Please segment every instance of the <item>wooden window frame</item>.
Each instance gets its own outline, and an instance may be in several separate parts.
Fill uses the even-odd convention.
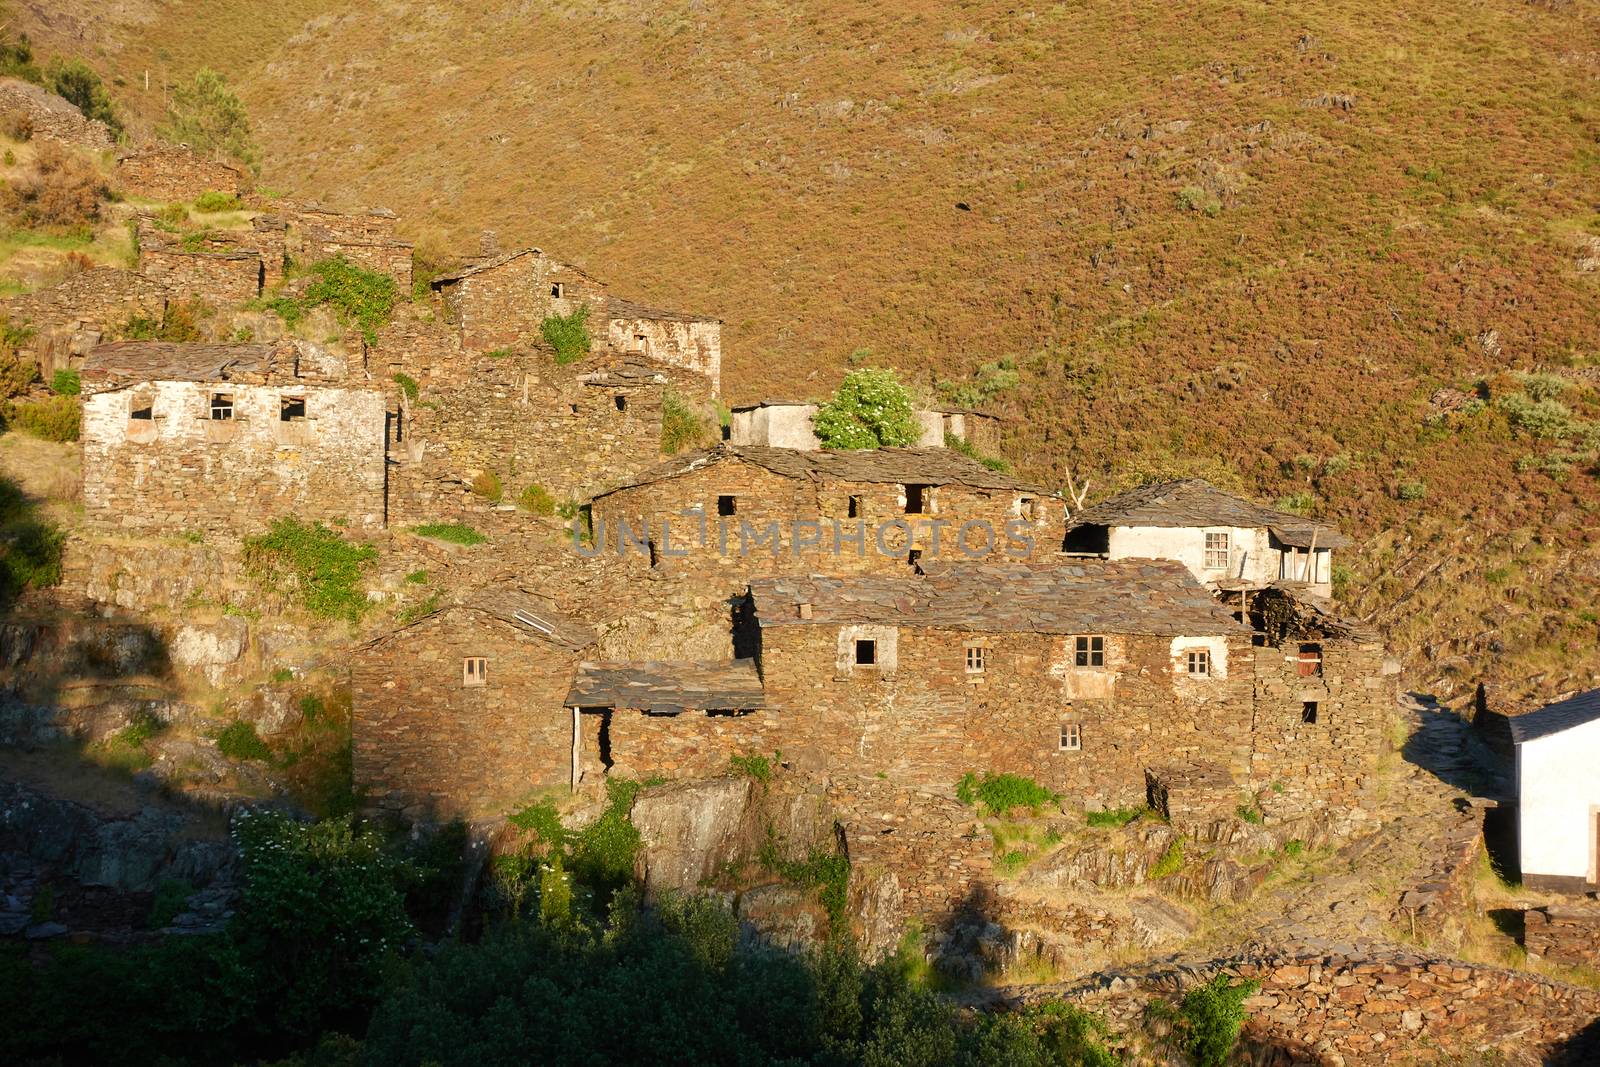
[[[1232,536],[1230,531],[1209,531],[1204,533],[1203,552],[1203,566],[1205,570],[1226,571],[1231,567]],[[1214,547],[1213,539],[1218,539],[1219,547]],[[1213,562],[1220,557],[1221,562]]]
[[[1193,678],[1212,678],[1211,652],[1207,649],[1191,649],[1185,651],[1185,666],[1187,676]],[[1200,669],[1196,670],[1197,664]]]
[[[486,687],[488,657],[474,656],[463,657],[462,672],[462,687],[468,688]]]
[[[1065,752],[1077,752],[1082,750],[1082,723],[1075,721],[1060,723],[1058,733],[1058,751]]]
[[[969,676],[986,673],[988,648],[982,644],[970,643],[964,646],[964,657],[965,671]]]
[[[1105,667],[1105,635],[1075,635],[1073,639],[1073,663],[1075,667],[1085,669],[1099,669]]]

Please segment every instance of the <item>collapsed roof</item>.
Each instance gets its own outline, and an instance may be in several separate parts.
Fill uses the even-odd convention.
[[[1347,548],[1352,542],[1331,525],[1265,507],[1223,491],[1201,479],[1185,479],[1146,484],[1090,506],[1070,517],[1069,526],[1146,527],[1200,527],[1267,528],[1286,546],[1306,548],[1314,541],[1319,548]]]

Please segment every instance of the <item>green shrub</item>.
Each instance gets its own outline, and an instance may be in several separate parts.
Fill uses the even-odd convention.
[[[1528,397],[1537,402],[1555,399],[1567,391],[1571,383],[1566,379],[1558,375],[1542,373],[1518,374],[1518,379]]]
[[[396,373],[393,377],[393,381],[398,384],[407,400],[414,403],[418,399],[420,390],[417,381],[410,376],[403,373]]]
[[[547,516],[555,515],[557,503],[544,488],[537,484],[531,484],[524,489],[518,498],[518,506],[523,510],[536,515]]]
[[[781,757],[779,753],[774,753],[771,757],[761,754],[754,754],[746,756],[736,755],[730,756],[730,771],[735,774],[742,774],[764,785],[771,780],[775,766],[779,763]]]
[[[1413,502],[1421,500],[1426,496],[1426,484],[1420,481],[1404,481],[1398,484],[1396,494],[1398,499],[1405,502]]]
[[[1279,498],[1276,505],[1278,510],[1298,515],[1308,515],[1312,510],[1315,503],[1315,496],[1308,490],[1302,490]]]
[[[248,571],[269,585],[289,588],[303,608],[315,616],[358,621],[368,608],[368,601],[359,586],[363,571],[377,556],[377,548],[368,544],[353,544],[320,522],[306,524],[290,517],[275,520],[266,534],[244,540],[243,560]]]
[[[1236,807],[1236,813],[1241,820],[1253,825],[1261,825],[1264,821],[1264,813],[1253,803],[1242,803]]]
[[[557,929],[571,928],[575,921],[572,910],[573,892],[570,875],[565,871],[561,857],[558,852],[552,857],[550,862],[541,872],[539,878],[539,918],[541,925]]]
[[[254,725],[248,721],[237,720],[220,731],[215,738],[219,752],[229,759],[241,762],[250,761],[266,762],[271,760],[272,752],[258,734]]]
[[[280,667],[274,669],[269,676],[269,680],[272,684],[279,685],[286,684],[292,681],[294,677],[294,673],[292,669],[287,667]]]
[[[86,118],[103,122],[115,136],[120,137],[124,128],[99,75],[79,59],[68,60],[57,57],[52,59],[45,69],[45,87],[77,107]]]
[[[946,447],[980,463],[989,469],[1003,473],[1009,473],[1011,468],[1008,462],[1000,458],[983,455],[969,441],[947,431],[944,435],[944,443]]]
[[[1209,217],[1216,217],[1221,213],[1223,205],[1220,199],[1215,193],[1200,186],[1191,185],[1183,188],[1177,194],[1177,199],[1180,206],[1186,210],[1203,214]]]
[[[210,214],[239,210],[243,207],[237,196],[219,191],[206,191],[193,201],[195,211]]]
[[[503,485],[499,477],[494,472],[484,471],[475,476],[470,484],[470,488],[473,493],[490,502],[498,503],[503,497]]]
[[[614,778],[606,780],[607,806],[600,817],[576,835],[571,852],[571,870],[605,896],[627,884],[632,879],[634,858],[641,842],[640,834],[630,821],[632,802],[643,784],[629,779]]]
[[[96,747],[97,763],[128,772],[142,770],[152,765],[153,759],[145,748],[146,743],[161,731],[161,723],[152,715],[144,713],[135,717],[129,724],[100,742]]]
[[[6,546],[0,556],[0,604],[9,603],[25,588],[43,588],[59,585],[62,575],[61,564],[65,533],[52,524],[37,518],[34,506],[13,479],[0,476],[0,542]]]
[[[306,288],[301,299],[305,307],[332,306],[342,321],[354,321],[369,346],[376,343],[376,331],[390,319],[397,294],[396,281],[390,276],[360,268],[341,255],[313,264],[310,270],[315,277]]]
[[[1299,839],[1292,839],[1285,843],[1282,850],[1285,855],[1292,858],[1301,856],[1304,852],[1304,843]]]
[[[541,324],[541,337],[555,350],[555,360],[558,365],[568,365],[584,358],[590,353],[591,339],[587,323],[589,308],[585,304],[567,316],[553,315],[546,317]]]
[[[195,891],[191,884],[181,879],[168,878],[161,881],[157,886],[149,915],[146,924],[150,929],[160,929],[169,925],[187,906],[188,899]]]
[[[172,302],[168,304],[159,320],[138,316],[128,319],[119,330],[121,337],[128,340],[155,340],[173,342],[195,342],[203,339],[198,320],[208,315],[211,310],[197,300],[184,302]]]
[[[469,525],[462,523],[436,523],[421,525],[413,528],[413,532],[420,536],[465,546],[477,545],[486,542],[487,538]]]
[[[862,369],[848,373],[832,398],[819,407],[813,419],[813,427],[824,449],[867,449],[915,444],[920,435],[920,426],[916,419],[909,393],[890,369]]]
[[[1031,778],[1008,773],[984,775],[981,780],[969,771],[957,784],[956,791],[958,799],[969,806],[976,803],[990,814],[1000,816],[1018,807],[1026,807],[1036,812],[1044,805],[1059,802],[1059,795],[1040,785]]]
[[[1183,838],[1176,835],[1150,869],[1148,877],[1152,880],[1161,880],[1175,874],[1182,869],[1184,862]]]
[[[940,381],[937,386],[938,393],[950,403],[971,408],[978,408],[999,394],[1015,388],[1021,381],[1014,359],[1008,357],[980,365],[974,373],[972,381],[960,382]],[[1087,365],[1082,372],[1074,372],[1087,379],[1082,391],[1091,392],[1094,384],[1105,372],[1098,364]]]
[[[669,389],[663,394],[662,407],[661,452],[668,455],[675,454],[685,448],[701,444],[711,438],[711,431],[705,420],[678,394]]]
[[[1248,1013],[1244,1009],[1244,1001],[1255,995],[1261,986],[1258,980],[1233,982],[1225,975],[1218,974],[1208,984],[1190,990],[1185,996],[1179,1009],[1181,1046],[1197,1067],[1227,1067]]]
[[[81,428],[82,408],[77,396],[57,396],[31,402],[14,401],[10,405],[8,419],[10,425],[29,434],[46,440],[63,443],[78,441]]]
[[[510,816],[507,821],[512,825],[535,833],[540,841],[549,851],[558,852],[567,848],[573,836],[567,831],[553,802],[549,800],[541,800],[525,807]]]
[[[1585,424],[1574,417],[1569,407],[1561,401],[1548,396],[1542,399],[1533,399],[1527,394],[1515,393],[1500,398],[1498,404],[1515,430],[1538,439],[1550,440],[1563,439],[1583,431]]]
[[[14,77],[37,84],[42,84],[44,80],[42,73],[36,65],[28,36],[23,32],[15,40],[8,38],[0,39],[0,76]]]
[[[73,369],[63,368],[55,371],[52,377],[51,390],[59,396],[78,396],[81,392],[81,380],[80,373]]]
[[[409,584],[427,584],[429,577],[427,569],[420,569],[406,574],[404,581]]]
[[[244,107],[236,95],[227,86],[225,77],[207,67],[196,72],[191,81],[175,86],[171,92],[166,120],[158,131],[159,136],[175,144],[186,144],[201,155],[226,155],[258,171],[258,152]]]
[[[1086,823],[1092,827],[1122,827],[1148,813],[1149,809],[1143,806],[1135,806],[1086,812]]]
[[[786,860],[781,856],[775,834],[769,826],[767,838],[757,856],[762,865],[786,881],[801,887],[817,891],[819,901],[829,914],[831,928],[836,936],[845,934],[848,928],[848,885],[850,868],[848,857],[840,853],[820,848],[812,848],[803,861]]]

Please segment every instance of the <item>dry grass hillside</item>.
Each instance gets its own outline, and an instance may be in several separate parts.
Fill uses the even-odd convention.
[[[1459,699],[1480,676],[1514,697],[1600,684],[1600,491],[1596,471],[1600,333],[1600,5],[1593,0],[1222,3],[878,3],[862,0],[431,4],[397,0],[338,6],[326,0],[26,0],[19,19],[44,48],[82,53],[109,77],[136,127],[160,113],[163,86],[205,63],[230,72],[258,124],[268,186],[302,195],[393,206],[426,249],[472,248],[481,227],[568,256],[649,301],[714,311],[726,318],[724,382],[732,398],[827,392],[852,359],[893,365],[921,386],[984,401],[1013,415],[1009,455],[1021,471],[1058,485],[1069,467],[1107,489],[1152,472],[1196,470],[1342,522],[1371,546],[1352,563],[1356,609],[1388,627],[1418,684]],[[1539,370],[1565,373],[1568,385],[1514,377]]]

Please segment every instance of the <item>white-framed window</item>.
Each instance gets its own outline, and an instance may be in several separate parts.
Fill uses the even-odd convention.
[[[1186,673],[1192,677],[1209,677],[1211,673],[1211,658],[1209,650],[1189,650],[1185,654]]]
[[[480,687],[486,685],[487,657],[464,657],[463,662],[462,686],[467,687]]]
[[[211,395],[209,407],[209,419],[219,421],[226,421],[234,419],[234,399],[231,394],[215,393]]]
[[[1080,751],[1082,746],[1082,738],[1081,723],[1073,721],[1059,723],[1058,750],[1063,751]]]
[[[1105,666],[1105,637],[1097,635],[1083,635],[1074,637],[1074,666],[1079,667],[1096,668]]]
[[[1227,570],[1230,564],[1231,550],[1231,536],[1229,532],[1207,532],[1204,536],[1204,568],[1210,570]]]
[[[978,674],[985,672],[987,660],[987,648],[977,644],[967,644],[965,648],[965,669],[967,674]]]

